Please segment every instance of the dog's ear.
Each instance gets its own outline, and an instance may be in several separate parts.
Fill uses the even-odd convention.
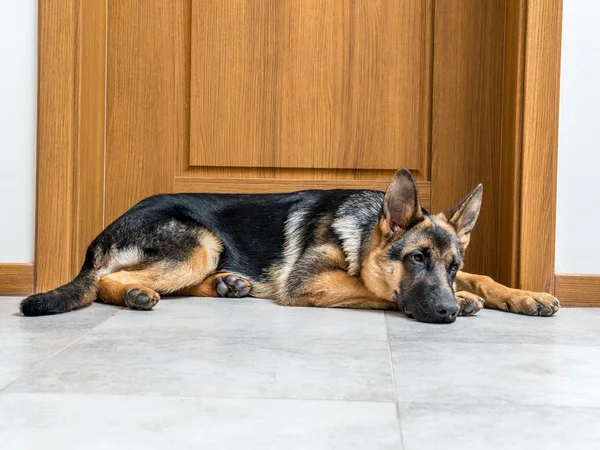
[[[482,184],[480,184],[472,191],[460,202],[455,206],[444,213],[451,226],[455,229],[461,246],[464,250],[468,246],[470,239],[470,235],[476,223],[480,210],[482,202],[483,188]]]
[[[406,169],[400,169],[395,174],[385,194],[382,211],[382,231],[387,234],[408,228],[422,220],[423,216],[420,205],[416,186],[411,173]]]

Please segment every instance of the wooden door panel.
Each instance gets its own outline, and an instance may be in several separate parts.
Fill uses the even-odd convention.
[[[256,0],[212,0],[192,3],[191,34],[190,165],[205,167],[336,169],[369,169],[390,170],[404,166],[427,176],[429,160],[429,75],[431,62],[428,48],[431,13],[430,3],[419,0],[391,2],[377,1],[321,0],[267,2]]]
[[[105,212],[105,223],[109,223],[138,201],[151,195],[173,191],[176,155],[185,149],[188,141],[187,137],[185,76],[182,60],[187,44],[181,24],[190,19],[186,1],[143,0],[119,0],[108,4],[107,61]]]

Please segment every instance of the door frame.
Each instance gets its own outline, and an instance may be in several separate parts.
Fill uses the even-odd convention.
[[[38,112],[37,135],[37,175],[34,292],[46,291],[69,281],[79,270],[79,257],[90,242],[103,229],[104,203],[104,168],[106,28],[107,0],[38,0]]]
[[[69,281],[78,270],[80,256],[89,243],[104,227],[104,193],[106,60],[107,0],[39,0],[38,70],[39,74],[38,111],[36,225],[35,252],[35,292],[44,291]],[[558,137],[558,115],[562,21],[562,0],[531,2],[524,0],[507,0],[503,85],[502,146],[498,230],[498,280],[510,286],[554,292],[554,271]]]
[[[560,76],[563,0],[549,0],[542,2],[532,2],[525,0],[508,0],[506,18],[502,142],[501,182],[499,226],[499,248],[504,250],[499,253],[499,280],[508,285],[525,289],[554,293],[555,260],[556,208]]]

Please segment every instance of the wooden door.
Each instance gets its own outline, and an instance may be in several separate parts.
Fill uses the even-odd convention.
[[[38,290],[50,288],[72,276],[80,265],[87,243],[105,226],[142,198],[160,192],[280,192],[311,188],[363,188],[383,190],[397,167],[408,167],[418,182],[423,204],[437,211],[454,204],[479,182],[484,183],[484,207],[468,255],[468,269],[494,276],[498,273],[503,90],[507,0],[484,2],[477,0],[278,0],[91,0],[83,2],[51,0],[41,13],[41,40],[60,37],[78,42],[72,54],[59,49],[40,56],[41,69],[52,72],[57,56],[71,63],[76,75],[62,97],[47,96],[57,112],[65,105],[75,108],[77,115],[63,121],[74,130],[65,137],[73,155],[68,178],[55,182],[70,193],[74,211],[63,212],[70,235],[58,245],[47,233],[38,233]],[[47,155],[59,150],[53,141],[43,144]],[[66,23],[49,20],[65,8]],[[65,263],[53,256],[66,249],[70,257]],[[40,166],[40,175],[54,166],[49,162]]]

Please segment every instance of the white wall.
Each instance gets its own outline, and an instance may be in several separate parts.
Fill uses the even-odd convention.
[[[559,135],[556,260],[556,273],[600,274],[600,0],[564,0]]]
[[[6,0],[0,6],[0,263],[9,262],[33,262],[34,250],[36,123],[37,73],[37,0]]]

